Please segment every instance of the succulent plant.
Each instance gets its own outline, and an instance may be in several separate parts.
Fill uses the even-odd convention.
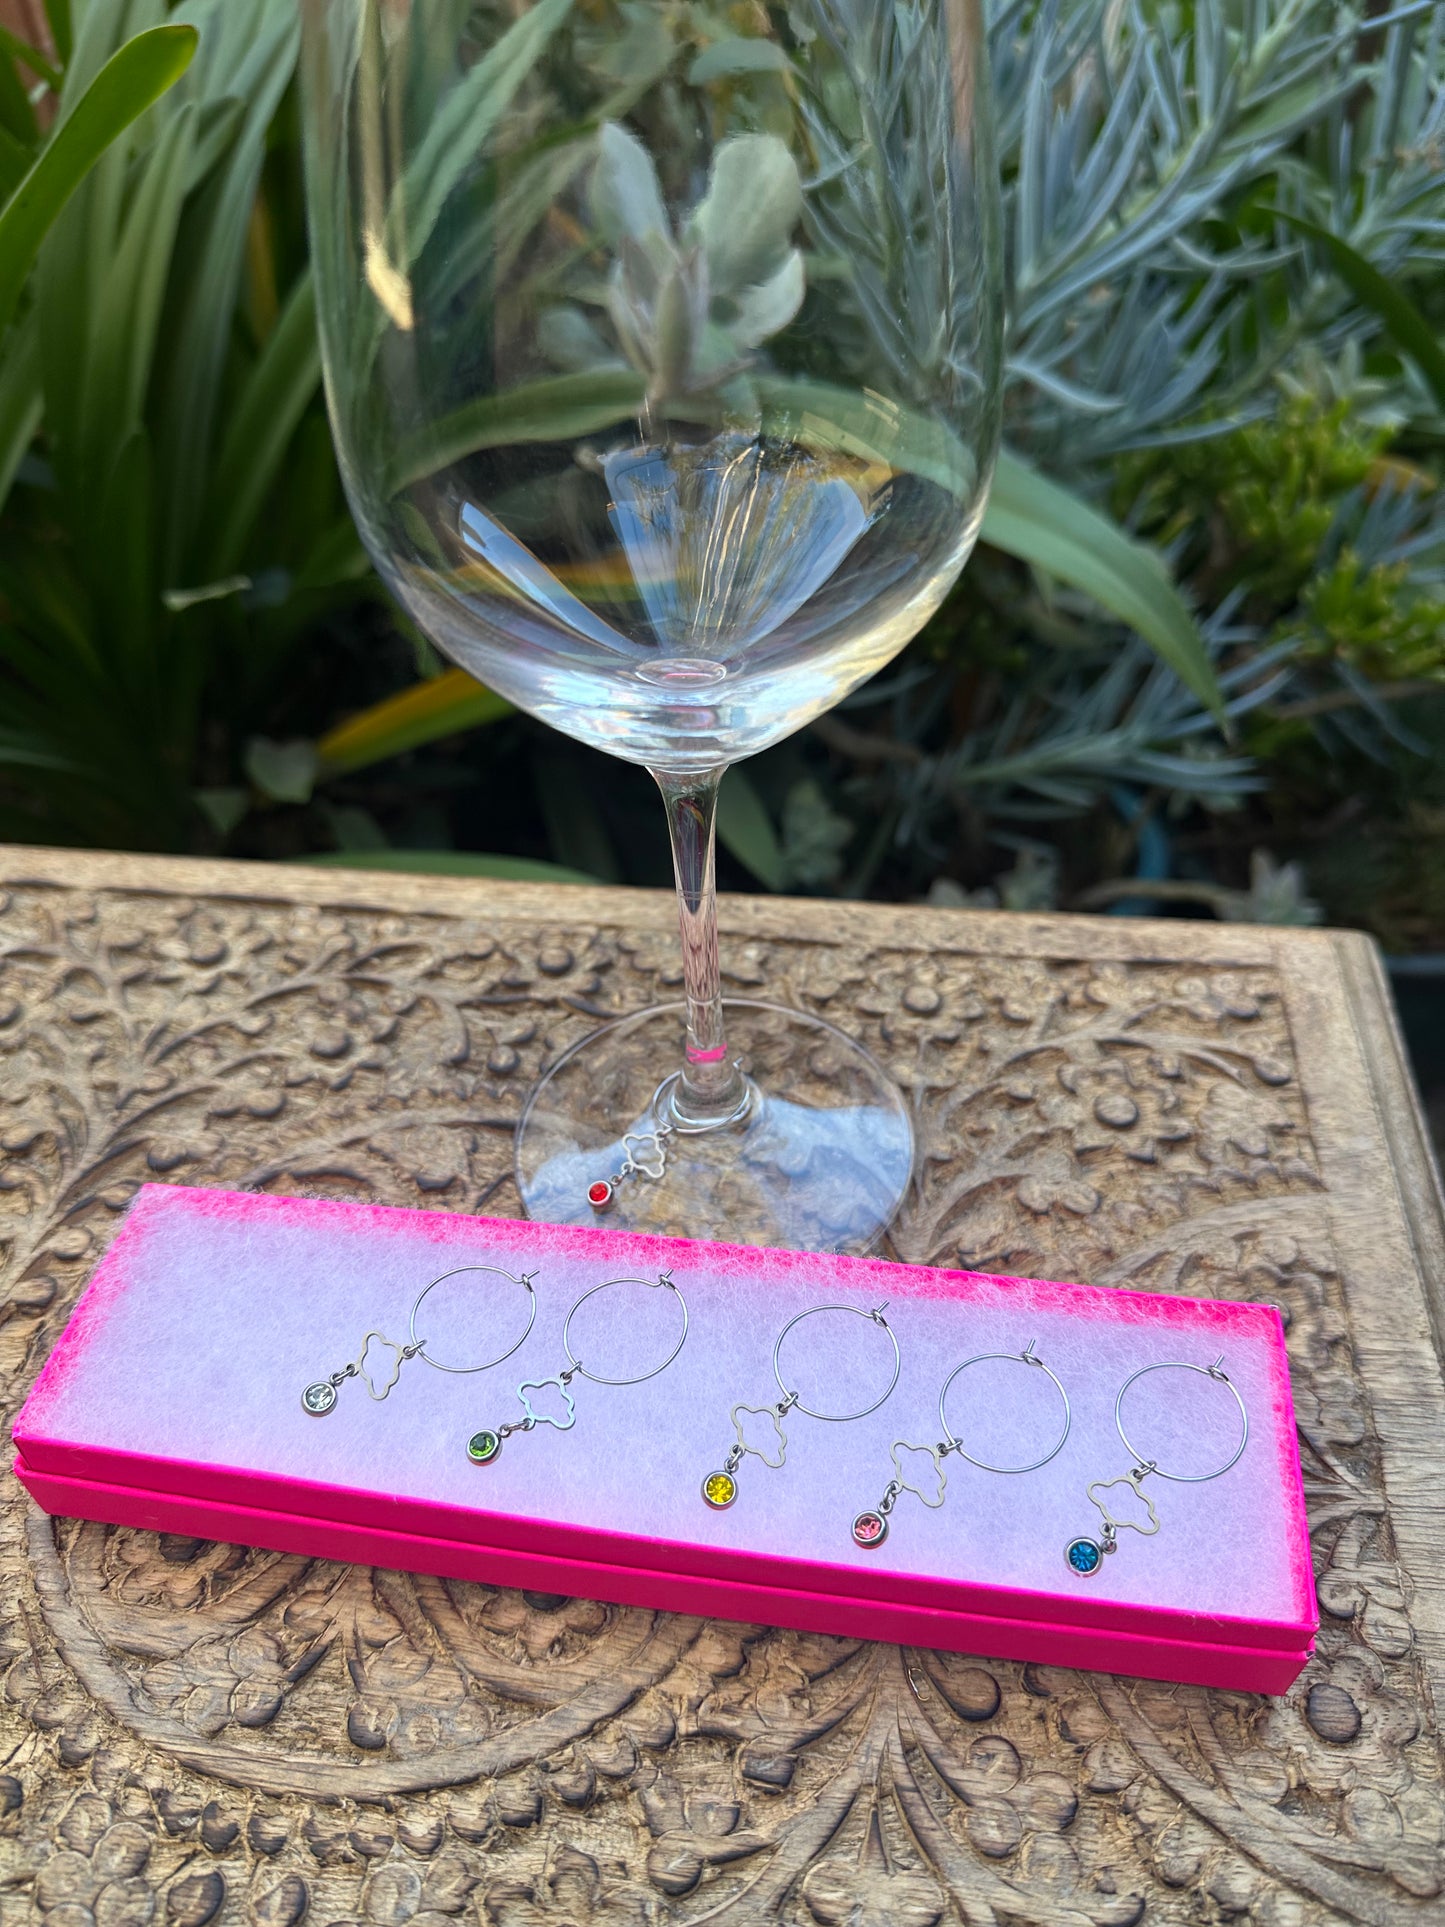
[[[714,154],[706,193],[678,228],[669,217],[653,160],[641,141],[621,124],[609,121],[600,129],[587,198],[596,236],[614,256],[605,286],[604,309],[615,349],[580,305],[562,302],[548,311],[542,348],[562,368],[598,367],[621,355],[646,380],[649,403],[657,407],[715,390],[746,370],[750,352],[790,324],[803,304],[806,287],[802,254],[792,241],[804,198],[797,167],[785,143],[770,134],[738,134],[720,143]]]

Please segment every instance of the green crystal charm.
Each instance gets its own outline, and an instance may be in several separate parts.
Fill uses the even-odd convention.
[[[495,1460],[500,1453],[502,1442],[498,1434],[492,1430],[481,1430],[470,1439],[467,1449],[470,1462],[480,1465],[488,1464]]]

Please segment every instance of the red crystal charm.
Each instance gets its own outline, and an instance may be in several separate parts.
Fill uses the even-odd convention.
[[[600,1179],[589,1185],[587,1193],[588,1201],[595,1211],[603,1212],[611,1206],[615,1194],[613,1185],[605,1179]]]

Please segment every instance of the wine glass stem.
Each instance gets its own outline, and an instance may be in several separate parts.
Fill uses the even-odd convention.
[[[677,885],[687,1019],[684,1065],[670,1096],[676,1120],[695,1129],[723,1123],[738,1115],[747,1102],[748,1086],[738,1066],[729,1058],[725,1039],[721,994],[716,911],[715,856],[715,824],[718,789],[725,770],[720,767],[699,774],[681,775],[653,771],[665,802]]]

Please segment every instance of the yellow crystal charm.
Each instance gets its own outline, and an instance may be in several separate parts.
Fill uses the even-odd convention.
[[[727,1471],[716,1471],[709,1474],[702,1483],[702,1495],[706,1503],[713,1509],[726,1509],[734,1502],[738,1490],[735,1478]]]

